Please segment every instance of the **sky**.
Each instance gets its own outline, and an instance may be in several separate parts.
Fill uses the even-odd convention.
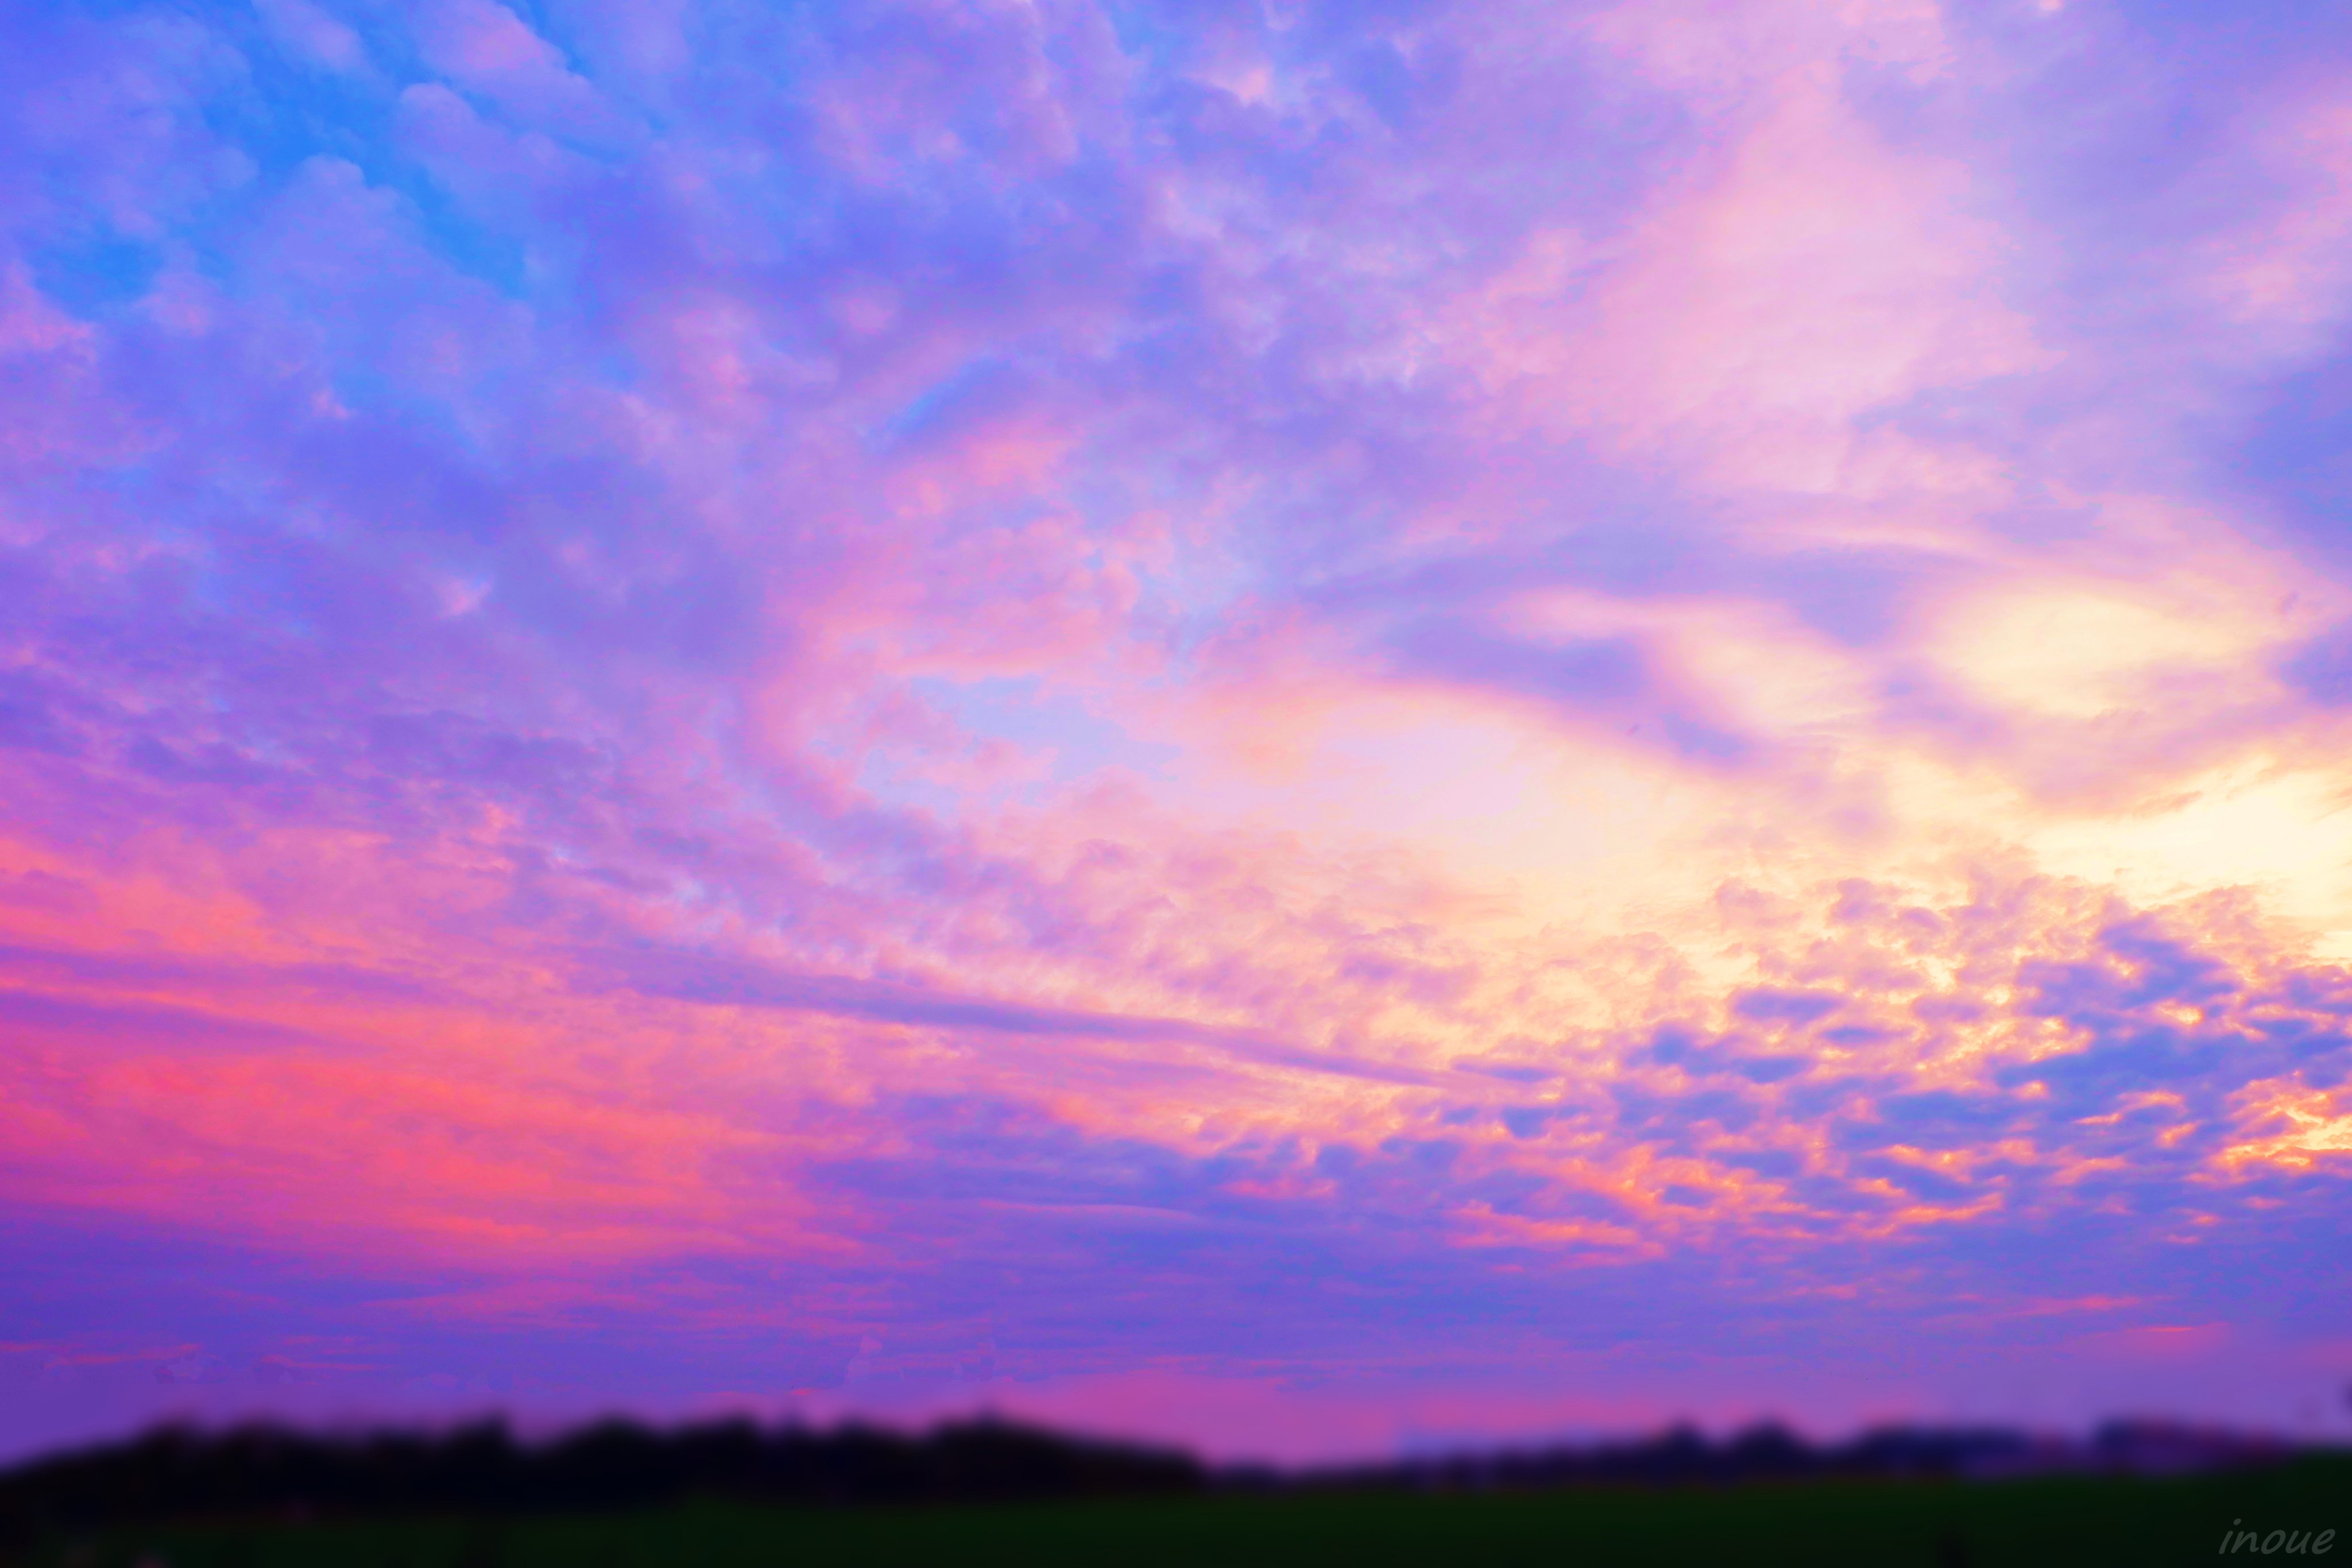
[[[1888,1419],[2072,1426],[2118,1414],[2352,1432],[2352,9],[2268,0],[0,0],[0,1455],[123,1431],[171,1414],[314,1419],[1000,1412],[1288,1461],[1771,1416],[1827,1435]]]

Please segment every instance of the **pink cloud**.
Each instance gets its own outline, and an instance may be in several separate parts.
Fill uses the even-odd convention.
[[[562,52],[508,8],[493,0],[442,0],[425,14],[419,34],[431,64],[457,83],[531,126],[600,141],[625,133],[621,117],[589,81],[571,70]]]

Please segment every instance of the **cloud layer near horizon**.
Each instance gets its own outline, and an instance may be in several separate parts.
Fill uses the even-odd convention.
[[[1983,1368],[2113,1361],[2115,1392],[2269,1420],[2342,1371],[2352,1118],[2352,597],[2342,524],[2352,251],[2352,36],[2293,7],[2031,3],[881,4],[259,0],[253,7],[8,7],[0,121],[0,1196],[28,1288],[0,1332],[25,1365],[172,1367],[198,1383],[365,1375],[636,1401],[912,1387],[1098,1387],[1054,1407],[1116,1422],[1209,1388],[1559,1389],[1541,1409],[1469,1400],[1446,1420],[1648,1418],[1708,1383],[1798,1411],[1948,1406]],[[1237,1442],[1266,1420],[1251,1393],[1208,1396],[1189,1434]],[[480,1380],[520,1343],[569,1347],[536,1385]],[[1373,1430],[1335,1415],[1298,1451]],[[1858,1363],[1880,1392],[1821,1400]]]

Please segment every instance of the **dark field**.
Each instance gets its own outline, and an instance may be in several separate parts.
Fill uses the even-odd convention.
[[[1143,1500],[822,1508],[695,1503],[605,1514],[151,1525],[51,1536],[5,1560],[48,1568],[274,1568],[314,1564],[347,1568],[635,1568],[640,1565],[925,1564],[967,1561],[1054,1564],[1375,1564],[1379,1563],[1739,1564],[1949,1568],[2039,1564],[2127,1568],[2213,1561],[2233,1519],[2261,1531],[2340,1531],[2325,1561],[2352,1560],[2352,1457],[2327,1455],[2260,1468],[2178,1477],[2061,1476],[2010,1480],[1811,1480],[1718,1487],[1607,1488],[1496,1492],[1299,1490],[1255,1495],[1229,1492]]]

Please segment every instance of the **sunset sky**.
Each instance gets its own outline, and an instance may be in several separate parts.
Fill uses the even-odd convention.
[[[386,1416],[1011,1412],[1276,1458],[1778,1416],[1827,1434],[1881,1418],[2076,1424],[2118,1413],[2352,1430],[2352,8],[2282,0],[0,0],[0,1456],[187,1413]]]

